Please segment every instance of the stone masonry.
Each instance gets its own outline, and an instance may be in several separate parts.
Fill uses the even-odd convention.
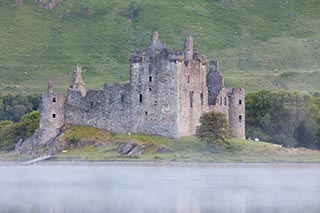
[[[201,115],[211,110],[216,110],[225,113],[229,121],[233,137],[245,139],[245,94],[244,89],[229,89],[224,87],[224,80],[219,68],[218,61],[209,61],[209,70],[207,74],[208,58],[204,56],[193,52],[193,38],[188,35],[185,41],[183,51],[169,49],[158,37],[158,33],[154,32],[148,46],[142,52],[136,52],[130,59],[130,82],[125,84],[105,85],[103,89],[86,91],[85,82],[82,77],[80,67],[76,67],[73,79],[68,90],[66,100],[63,94],[54,95],[50,80],[48,86],[48,93],[41,96],[41,115],[39,132],[47,136],[42,138],[40,143],[44,143],[58,134],[59,130],[65,125],[84,125],[91,126],[117,133],[139,133],[157,135],[172,138],[194,135]]]

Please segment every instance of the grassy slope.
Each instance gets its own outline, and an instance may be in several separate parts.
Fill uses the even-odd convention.
[[[24,91],[28,93],[44,91],[47,78],[53,78],[60,91],[65,91],[72,73],[72,68],[77,64],[82,65],[89,88],[100,88],[104,82],[126,81],[129,76],[128,58],[133,53],[135,48],[140,49],[144,47],[149,39],[152,31],[157,30],[162,40],[167,43],[168,47],[179,49],[183,46],[183,39],[186,34],[192,34],[195,39],[194,43],[196,51],[219,59],[228,86],[242,86],[251,91],[263,88],[268,89],[282,89],[311,91],[320,89],[320,12],[320,5],[318,0],[292,0],[288,1],[268,0],[230,0],[231,7],[225,7],[217,1],[191,0],[180,2],[165,0],[152,1],[138,0],[134,3],[122,0],[97,1],[93,0],[65,0],[51,11],[45,10],[32,0],[24,0],[23,6],[15,6],[12,0],[1,0],[0,5],[0,93],[20,93]],[[89,8],[88,17],[82,12],[84,8]]]
[[[57,154],[58,160],[78,160],[101,161],[113,161],[122,160],[159,161],[207,162],[320,162],[320,151],[301,149],[290,149],[275,147],[270,143],[239,140],[230,140],[230,146],[217,148],[214,152],[208,152],[206,144],[193,137],[189,137],[183,138],[177,141],[154,136],[140,135],[125,135],[108,133],[104,131],[89,127],[73,127],[65,131],[60,140],[67,141],[74,137],[81,139],[81,141],[92,141],[92,144],[98,141],[107,145],[99,147],[95,147],[92,145],[88,145],[82,148],[69,150],[65,153]],[[146,151],[143,155],[135,157],[130,157],[120,156],[117,151],[120,142],[133,141],[147,145]],[[172,151],[168,153],[157,153],[157,147],[164,147],[168,148]]]

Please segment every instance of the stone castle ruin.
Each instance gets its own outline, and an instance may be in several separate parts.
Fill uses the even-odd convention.
[[[130,82],[125,84],[104,85],[103,89],[86,91],[86,85],[81,74],[81,68],[77,66],[74,72],[74,77],[68,89],[66,98],[63,94],[54,94],[50,80],[48,84],[48,93],[41,95],[40,118],[40,127],[34,137],[38,144],[44,144],[58,135],[62,127],[66,125],[86,125],[117,133],[139,133],[157,135],[172,138],[194,135],[201,115],[211,110],[221,111],[226,114],[232,130],[232,137],[236,138],[245,139],[245,94],[244,89],[225,88],[223,76],[219,70],[219,64],[215,60],[208,62],[207,57],[193,52],[193,38],[189,35],[185,41],[183,51],[167,49],[165,44],[158,39],[158,33],[154,32],[150,43],[143,51],[135,53],[130,59]],[[207,65],[209,69],[207,74]]]

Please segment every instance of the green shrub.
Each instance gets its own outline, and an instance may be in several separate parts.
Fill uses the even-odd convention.
[[[227,142],[226,139],[230,138],[230,127],[225,114],[220,112],[214,111],[210,111],[210,112],[203,114],[200,118],[200,125],[197,129],[196,132],[196,136],[207,143],[209,146],[213,145],[219,141]]]

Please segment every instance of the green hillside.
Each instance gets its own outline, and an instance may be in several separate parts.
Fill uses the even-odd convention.
[[[210,58],[214,57],[219,60],[227,86],[241,86],[250,91],[261,89],[277,89],[312,91],[320,89],[320,0],[191,0],[183,1],[161,0],[150,1],[140,0],[133,1],[115,0],[102,1],[94,0],[64,0],[51,10],[47,10],[33,0],[23,0],[22,5],[17,6],[13,0],[0,0],[0,93],[31,93],[44,91],[46,87],[46,80],[51,77],[60,91],[65,91],[72,75],[72,70],[75,65],[82,65],[86,82],[90,88],[100,88],[104,82],[127,81],[129,77],[129,64],[128,59],[135,49],[143,49],[148,42],[152,31],[158,31],[160,37],[170,48],[181,49],[185,35],[190,34],[194,36],[195,51],[206,55]]]

